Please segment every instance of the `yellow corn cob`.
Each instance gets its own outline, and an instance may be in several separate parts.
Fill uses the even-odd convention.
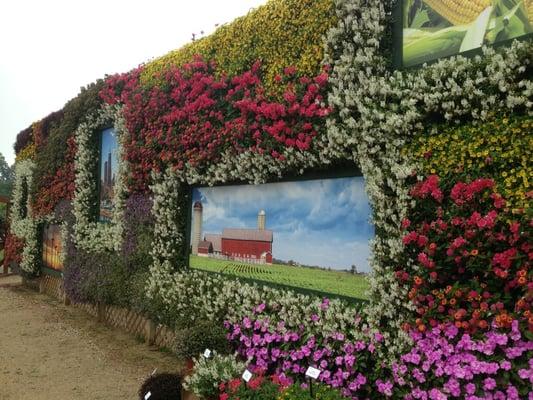
[[[533,0],[526,0],[525,3],[525,5],[529,21],[533,24]]]
[[[491,5],[492,1],[490,0],[472,0],[474,1],[466,0],[423,0],[424,2],[440,15],[454,25],[461,25],[468,24],[476,19],[481,12],[486,8]]]

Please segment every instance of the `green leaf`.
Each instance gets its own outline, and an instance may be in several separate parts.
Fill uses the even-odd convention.
[[[493,43],[500,41],[514,38],[533,32],[533,28],[524,7],[523,1],[514,4],[514,8],[507,8],[501,0],[498,4],[498,14],[500,15],[492,20],[489,25],[489,32],[486,39],[488,43]]]
[[[414,65],[442,57],[453,55],[458,52],[467,30],[469,26],[455,26],[447,28],[431,33],[418,30],[409,30],[407,35],[404,34],[403,61],[406,66]]]
[[[416,14],[411,24],[410,28],[417,29],[423,27],[426,23],[430,21],[427,10],[423,9],[425,10],[420,9]]]
[[[479,15],[474,22],[471,23],[461,44],[460,52],[462,52],[481,47],[483,43],[486,31],[489,24],[491,14],[494,7],[490,6],[483,10]]]
[[[404,0],[403,3],[403,27],[408,27],[409,25],[409,15],[413,6],[414,2],[414,0]]]

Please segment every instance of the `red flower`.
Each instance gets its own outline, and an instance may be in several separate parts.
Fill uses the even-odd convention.
[[[236,391],[240,386],[242,382],[240,379],[236,378],[236,379],[231,380],[228,384],[229,389],[232,393]]]

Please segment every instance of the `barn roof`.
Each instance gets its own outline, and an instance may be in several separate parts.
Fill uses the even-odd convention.
[[[226,228],[223,230],[222,237],[223,239],[246,240],[252,241],[273,242],[273,232],[270,230],[246,229],[230,228]]]
[[[209,250],[211,248],[212,244],[210,241],[204,241],[206,240],[199,242],[198,247],[198,249],[204,249]]]
[[[222,235],[218,234],[205,234],[204,240],[212,243],[214,252],[221,252],[222,250],[222,243],[221,245],[222,239]]]

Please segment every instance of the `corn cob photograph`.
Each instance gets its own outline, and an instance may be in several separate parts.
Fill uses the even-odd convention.
[[[533,33],[533,0],[403,0],[403,66],[413,66],[477,49],[483,46],[522,37]]]

